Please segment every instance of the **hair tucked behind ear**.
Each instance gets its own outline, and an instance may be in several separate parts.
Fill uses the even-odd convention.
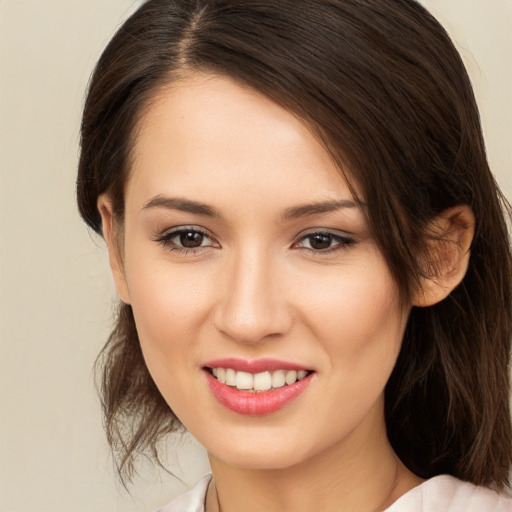
[[[80,160],[77,187],[80,212],[87,223],[101,233],[100,217],[96,205],[99,194],[109,193],[118,223],[123,221],[123,187],[130,170],[130,152],[136,133],[137,120],[160,86],[179,79],[182,70],[222,73],[258,90],[305,121],[323,143],[347,178],[364,197],[369,226],[406,303],[421,282],[428,224],[442,212],[458,205],[469,205],[477,220],[467,275],[450,296],[437,305],[412,310],[398,362],[386,389],[386,415],[389,439],[397,453],[412,470],[425,478],[445,472],[478,485],[506,486],[512,455],[512,437],[509,408],[509,363],[512,326],[512,263],[504,212],[511,213],[488,168],[476,104],[463,63],[444,30],[419,4],[412,0],[149,0],[124,24],[103,53],[91,81],[83,116]],[[164,402],[145,368],[130,307],[123,306],[115,329],[102,353],[103,383],[102,392],[108,438],[119,457],[119,469],[132,468],[135,456],[147,449],[155,456],[158,440],[176,428],[177,421]]]

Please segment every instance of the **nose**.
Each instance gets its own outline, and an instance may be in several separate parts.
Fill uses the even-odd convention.
[[[255,249],[233,257],[226,264],[224,275],[219,276],[223,283],[221,297],[216,306],[214,314],[214,325],[222,334],[239,343],[250,344],[255,344],[269,338],[285,334],[289,331],[292,324],[292,315],[283,286],[283,276],[279,272],[278,264],[262,251]]]

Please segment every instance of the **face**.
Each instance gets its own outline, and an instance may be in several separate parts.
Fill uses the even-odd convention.
[[[322,146],[299,119],[260,94],[227,78],[197,75],[163,89],[141,118],[125,199],[126,207],[121,260],[112,258],[117,289],[122,300],[132,305],[143,353],[150,372],[166,401],[185,426],[213,456],[236,466],[259,468],[280,468],[296,464],[329,450],[384,431],[383,391],[399,352],[408,311],[400,308],[397,288],[341,173]],[[103,199],[104,222],[108,220],[108,199]],[[111,241],[111,254],[117,250]]]

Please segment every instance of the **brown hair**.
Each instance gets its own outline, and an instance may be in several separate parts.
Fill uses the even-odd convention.
[[[488,167],[476,103],[465,68],[446,32],[430,14],[413,0],[149,0],[121,27],[103,53],[92,78],[84,110],[78,180],[78,202],[81,215],[94,230],[101,234],[101,222],[96,203],[100,193],[109,192],[119,224],[123,218],[123,188],[129,168],[136,124],[149,100],[161,86],[179,78],[180,70],[199,70],[227,75],[254,88],[304,119],[342,168],[351,170],[348,179],[357,183],[365,199],[369,226],[405,299],[415,290],[424,271],[419,255],[425,252],[427,224],[442,210],[466,203],[477,218],[469,266],[463,282],[444,300],[433,307],[412,309],[397,364],[386,388],[386,418],[389,438],[398,456],[415,473],[426,478],[445,472],[478,485],[506,486],[512,455],[512,438],[509,407],[509,363],[512,325],[511,256],[504,213],[511,213]],[[181,426],[152,381],[143,360],[131,307],[121,304],[117,323],[99,359],[102,376],[101,392],[108,440],[118,457],[120,473],[130,476],[135,456],[147,450],[158,460],[157,442]]]

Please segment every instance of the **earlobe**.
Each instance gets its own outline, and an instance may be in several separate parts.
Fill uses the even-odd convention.
[[[117,293],[121,301],[126,304],[130,303],[128,290],[118,233],[118,229],[115,224],[115,220],[113,212],[112,203],[110,198],[107,194],[103,194],[98,197],[97,206],[102,222],[102,233],[107,245],[109,256],[109,261]]]
[[[426,262],[423,266],[424,274],[421,280],[421,288],[415,292],[413,299],[413,306],[424,307],[433,305],[441,301],[448,296],[464,277],[468,268],[470,255],[470,249],[474,234],[475,218],[471,209],[464,204],[444,211],[431,222],[426,234],[427,246],[425,258]]]

